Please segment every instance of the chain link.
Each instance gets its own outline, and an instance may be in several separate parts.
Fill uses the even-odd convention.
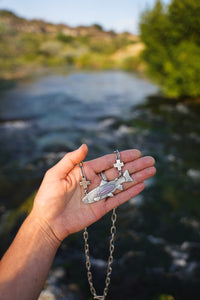
[[[103,292],[103,296],[98,296],[94,287],[93,283],[93,279],[91,271],[91,264],[89,254],[89,248],[88,239],[89,237],[88,232],[86,227],[83,234],[83,236],[85,244],[85,251],[86,265],[88,281],[90,287],[90,291],[94,298],[95,299],[101,300],[105,300],[106,296],[107,296],[108,290],[110,283],[110,279],[112,271],[112,267],[111,266],[113,262],[114,245],[114,241],[116,232],[116,227],[115,225],[117,217],[116,210],[114,207],[111,217],[112,225],[110,230],[111,236],[109,249],[109,253],[107,269],[107,273],[105,281],[105,287]]]

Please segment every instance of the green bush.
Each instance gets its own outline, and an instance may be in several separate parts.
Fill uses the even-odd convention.
[[[131,71],[138,70],[139,67],[141,62],[140,58],[137,56],[129,56],[124,59],[123,60],[121,64],[121,68],[126,71]]]
[[[65,43],[72,43],[73,42],[75,38],[74,37],[70,35],[66,35],[61,32],[58,32],[57,37],[58,40]]]
[[[147,72],[160,85],[167,96],[174,97],[183,97],[185,96],[196,97],[200,95],[200,29],[200,2],[195,0],[173,0],[169,6],[165,6],[161,1],[157,1],[153,9],[145,11],[141,17],[140,28],[142,41],[145,43],[146,47],[143,53],[143,58],[147,64]]]
[[[112,60],[111,60],[105,56],[100,54],[89,52],[81,56],[76,59],[76,65],[78,68],[85,69],[83,68],[90,69],[98,70],[101,69],[110,69],[114,68],[114,64],[113,64]]]
[[[45,42],[40,46],[40,53],[48,57],[55,56],[62,50],[62,44],[60,42],[52,40],[49,40]]]
[[[102,25],[98,24],[94,23],[96,24],[92,24],[94,25],[92,26],[98,30],[103,31],[103,29]]]

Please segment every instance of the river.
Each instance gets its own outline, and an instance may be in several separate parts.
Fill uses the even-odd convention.
[[[199,187],[200,177],[200,126],[199,122],[200,108],[199,103],[181,102],[160,97],[158,87],[136,75],[119,71],[109,71],[105,72],[76,72],[65,75],[51,75],[27,81],[22,81],[15,87],[8,91],[1,92],[0,107],[0,190],[1,254],[5,251],[31,206],[34,195],[45,171],[62,157],[67,152],[75,149],[85,142],[89,147],[88,160],[111,152],[115,149],[139,148],[143,154],[153,155],[156,159],[157,175],[152,179],[147,181],[147,187],[143,193],[118,209],[118,230],[111,288],[109,299],[148,299],[152,300],[195,299],[200,298],[200,239],[200,191]],[[52,299],[90,299],[84,265],[82,232],[72,236],[63,243],[58,252],[48,280],[47,286],[43,293],[51,294]],[[110,222],[110,214],[89,228],[91,245],[91,255],[97,289],[103,290],[106,264]]]

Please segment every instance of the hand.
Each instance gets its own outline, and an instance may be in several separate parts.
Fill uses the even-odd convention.
[[[137,195],[143,190],[145,186],[144,181],[155,174],[157,170],[153,166],[155,162],[151,156],[141,157],[140,151],[136,150],[127,150],[120,153],[120,158],[124,163],[123,171],[128,169],[133,179],[133,182],[123,184],[124,191],[116,191],[114,197],[106,199],[90,204],[84,204],[81,200],[84,195],[84,189],[80,186],[81,176],[80,170],[77,164],[84,160],[88,151],[87,145],[82,145],[80,148],[67,154],[53,167],[47,171],[34,202],[33,211],[36,215],[41,225],[43,224],[48,225],[51,231],[60,242],[70,234],[81,230],[98,220],[109,211]],[[84,172],[87,179],[91,183],[88,187],[88,192],[97,186],[102,179],[99,173],[103,171],[110,182],[118,176],[118,171],[113,166],[116,159],[115,154],[110,154],[84,163]]]

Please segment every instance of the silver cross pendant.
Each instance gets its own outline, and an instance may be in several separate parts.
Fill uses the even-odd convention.
[[[120,161],[120,154],[118,150],[117,150],[115,151],[114,152],[114,153],[116,157],[116,162],[113,166],[116,168],[117,168],[119,174],[119,178],[120,177],[122,173],[121,172],[122,168],[124,165],[124,163]]]
[[[80,183],[80,184],[84,189],[85,190],[86,190],[88,185],[90,185],[90,181],[87,181],[85,177],[83,177]]]
[[[117,159],[115,165],[114,163],[114,167],[118,169],[119,173],[119,175],[121,175],[121,171],[123,166],[124,166],[124,163],[119,160],[121,159]]]
[[[90,181],[86,179],[83,167],[83,163],[82,161],[79,165],[80,169],[80,171],[82,179],[80,182],[80,184],[84,189],[86,195],[87,192],[87,186],[90,185]]]

